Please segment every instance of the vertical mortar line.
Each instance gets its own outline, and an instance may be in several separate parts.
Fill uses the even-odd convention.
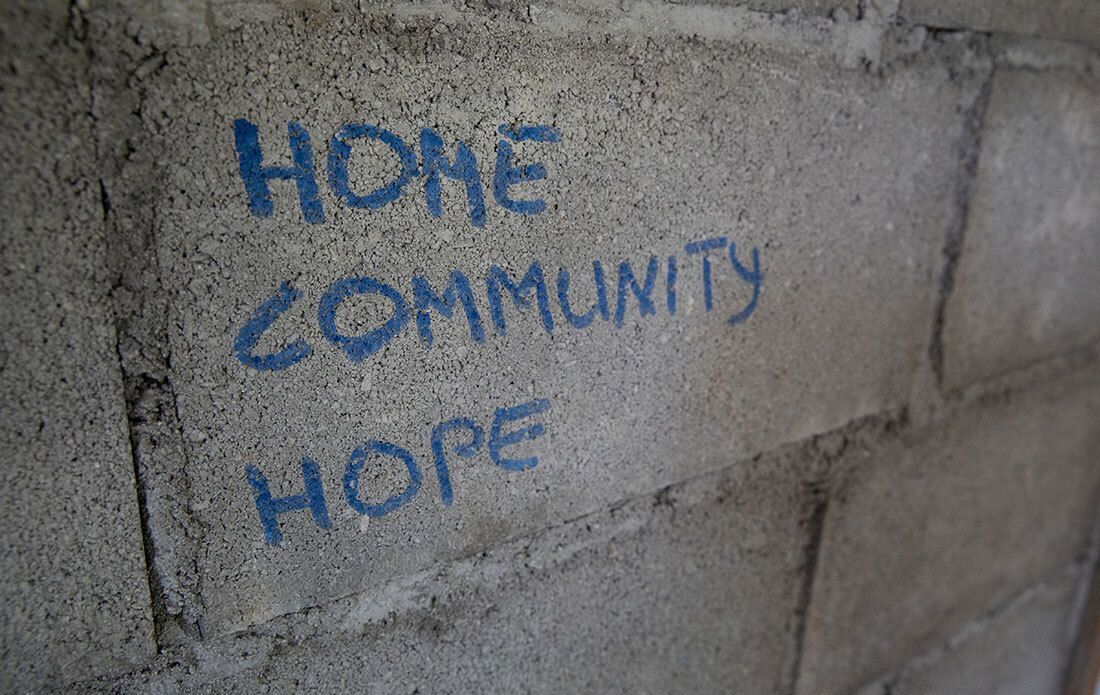
[[[804,485],[811,508],[805,520],[807,538],[802,550],[801,579],[794,612],[795,618],[794,653],[787,676],[786,695],[796,695],[801,674],[801,667],[810,612],[820,561],[826,521],[833,496],[846,485],[846,466],[843,462],[853,446],[878,446],[883,439],[895,437],[897,427],[904,427],[908,419],[907,407],[896,411],[886,411],[857,423],[850,423],[834,433],[823,433],[812,438],[802,454],[815,464]],[[840,443],[828,443],[829,434],[840,434]],[[873,421],[877,424],[868,426]]]
[[[134,426],[136,413],[126,388],[124,386],[123,393],[126,402],[127,424],[127,433],[130,450],[134,484],[138,509],[147,583],[150,596],[150,608],[152,617],[154,642],[159,653],[162,647],[162,635],[165,612],[163,604],[163,590],[155,569],[153,556],[154,552],[147,502],[139,460],[139,448]],[[116,336],[116,353],[121,373],[123,360],[120,340],[118,336],[118,327],[116,322],[115,330]]]
[[[133,481],[138,510],[147,583],[150,596],[150,608],[152,617],[154,642],[159,652],[162,647],[162,635],[165,613],[163,598],[164,593],[155,568],[152,530],[145,489],[144,478],[140,464],[140,451],[135,425],[142,421],[136,406],[145,390],[132,394],[126,383],[129,376],[126,372],[122,348],[121,327],[115,309],[112,305],[111,313],[114,320],[115,352],[123,385],[122,393],[126,410],[127,435],[133,471]],[[104,180],[99,178],[102,220],[105,230],[109,229],[111,209],[110,197]],[[94,133],[97,165],[99,161],[99,136]],[[118,287],[120,280],[116,280],[111,293]]]
[[[966,226],[968,222],[973,190],[977,176],[977,170],[981,149],[982,129],[990,98],[993,80],[997,69],[995,62],[990,69],[964,119],[963,131],[957,148],[961,170],[956,176],[953,194],[953,215],[949,223],[941,252],[942,264],[932,335],[929,345],[929,358],[937,386],[942,392],[944,380],[944,357],[943,336],[946,308],[954,287],[957,266],[962,250]]]
[[[813,505],[807,520],[809,531],[807,541],[803,549],[802,577],[795,608],[796,624],[794,642],[794,654],[787,680],[789,685],[787,691],[788,695],[795,695],[797,691],[810,605],[818,568],[826,515],[829,503],[830,491],[823,483],[811,483],[809,493],[809,497]]]
[[[132,481],[138,517],[154,645],[158,653],[161,648],[161,611],[157,609],[161,594],[160,583],[155,573],[153,562],[151,533],[148,524],[147,504],[138,461],[137,443],[134,433],[134,404],[131,400],[123,361],[119,321],[112,305],[110,310],[114,335],[114,348],[126,417],[126,433],[133,476]],[[98,173],[101,164],[102,150],[95,107],[95,80],[92,67],[96,56],[88,35],[88,21],[77,0],[71,0],[68,8],[69,14],[68,29],[79,46],[83,61],[83,78],[87,96],[86,109],[92,141],[93,163]],[[102,241],[105,254],[104,261],[110,261],[109,225],[112,206],[104,178],[97,176]],[[112,285],[106,296],[108,303],[118,284],[118,278],[112,278]]]
[[[1074,611],[1074,624],[1069,627],[1073,641],[1063,680],[1063,695],[1094,695],[1095,690],[1100,684],[1100,516],[1098,516],[1093,531],[1088,554],[1085,560],[1085,568]]]
[[[124,351],[124,336],[127,320],[136,318],[116,298],[117,290],[126,287],[128,278],[137,280],[139,293],[159,292],[160,263],[155,244],[150,243],[152,268],[158,287],[152,288],[141,278],[131,278],[135,270],[127,263],[113,263],[116,254],[130,252],[118,238],[107,180],[101,175],[98,180],[105,247],[112,280],[108,296],[115,333],[115,349],[123,384],[122,397],[126,406],[127,428],[142,541],[153,626],[153,636],[158,652],[165,647],[165,628],[171,621],[180,624],[186,633],[191,626],[202,636],[197,619],[190,623],[169,611],[169,588],[163,580],[164,569],[157,561],[154,516],[147,493],[157,482],[148,475],[150,462],[146,461],[146,450],[157,437],[144,431],[150,426],[163,425],[181,436],[177,397],[169,376],[171,368],[170,345],[165,334],[157,332],[152,347],[158,351],[163,348],[165,364],[152,370],[136,369],[127,363]],[[104,140],[104,134],[96,110],[102,77],[97,78],[95,67],[99,58],[89,36],[88,21],[74,0],[70,10],[80,32],[78,36],[85,54],[85,68],[95,163],[100,172],[110,163],[111,153]],[[151,241],[156,218],[156,210],[152,209],[147,233]],[[181,447],[180,469],[186,470],[186,447]],[[170,400],[171,412],[167,412],[160,400],[166,394]],[[199,591],[195,588],[189,597],[198,603]],[[142,349],[149,348],[148,339],[142,339]],[[194,563],[196,559],[188,554],[187,560]],[[148,320],[142,315],[138,320]]]
[[[120,327],[112,307],[111,314],[114,332],[114,347],[122,389],[121,393],[126,413],[126,433],[129,449],[133,476],[132,481],[137,508],[142,549],[153,634],[153,641],[158,653],[160,649],[160,623],[157,607],[159,593],[159,583],[156,579],[152,562],[151,538],[147,524],[146,501],[140,478],[133,424],[133,409],[126,383],[126,377],[121,350]],[[92,67],[96,55],[88,36],[88,22],[77,0],[72,0],[69,5],[69,28],[80,47],[84,63],[83,74],[87,96],[86,107],[93,146],[93,164],[99,170],[102,152],[95,110],[95,88]],[[106,185],[102,177],[97,177],[102,238],[106,261],[110,256],[108,233],[111,204]],[[117,285],[114,281],[107,295],[108,300]]]
[[[178,434],[183,432],[183,420],[179,404],[179,397],[171,378],[173,371],[173,357],[170,338],[164,334],[166,348],[165,355],[165,363],[166,371],[162,386],[167,392],[171,402],[172,410],[171,416]],[[192,626],[200,640],[206,639],[202,616],[204,612],[202,593],[203,574],[198,571],[198,552],[192,548],[187,557],[188,562],[193,563],[195,571],[194,584],[188,587],[198,611]],[[190,458],[191,452],[186,442],[181,442],[180,452],[183,476],[183,483],[189,515],[194,514],[191,510],[193,499],[190,475],[186,472],[190,470]],[[190,518],[198,528],[200,537],[207,536],[208,527],[199,515],[195,515]],[[158,287],[161,281],[161,265],[158,250],[154,240],[153,251]],[[153,220],[154,227],[156,216],[154,211]]]
[[[178,553],[195,571],[192,584],[167,586],[162,579],[165,568],[158,564],[154,528],[154,513],[146,504],[146,491],[159,484],[155,476],[150,474],[151,466],[160,465],[156,460],[150,462],[146,459],[147,449],[157,447],[157,434],[142,433],[144,426],[151,425],[166,428],[169,435],[179,438],[179,459],[172,464],[181,473],[179,486],[180,503],[190,510],[192,501],[188,471],[190,450],[182,439],[182,421],[178,396],[171,379],[173,363],[170,338],[160,330],[153,339],[155,349],[163,348],[163,363],[155,366],[153,374],[145,370],[123,367],[124,376],[135,388],[126,392],[136,481],[141,502],[142,526],[147,553],[149,581],[155,592],[153,599],[154,615],[159,637],[170,622],[176,623],[185,633],[204,638],[201,620],[201,576],[196,570],[197,557],[192,550],[189,529],[185,527],[167,529],[180,534],[178,540],[186,549],[169,550],[169,554]],[[139,291],[146,295],[163,293],[160,258],[153,235],[157,224],[157,210],[151,209],[148,225],[149,259],[152,269],[153,285],[143,282]],[[173,614],[169,609],[168,598],[170,589],[187,594],[184,600],[194,602],[182,608],[182,613]],[[189,518],[205,535],[205,527],[198,518]],[[115,319],[120,325],[123,319],[115,305]],[[177,563],[172,569],[179,572],[183,566]]]

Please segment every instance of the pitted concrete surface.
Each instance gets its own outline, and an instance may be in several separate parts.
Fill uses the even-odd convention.
[[[400,2],[79,2],[5,14],[0,82],[6,119],[3,236],[5,493],[3,679],[9,690],[159,692],[432,691],[844,693],[863,686],[939,690],[967,682],[981,663],[1013,680],[1010,659],[973,637],[1003,624],[1060,569],[1095,557],[1097,364],[1096,201],[1084,184],[1095,167],[1096,49],[1044,22],[989,30],[968,17],[913,19],[927,2],[829,0],[676,2],[461,0]],[[1038,602],[1027,623],[1047,630],[1062,604]],[[1052,674],[1053,651],[1018,652]]]
[[[45,3],[23,10],[7,4],[0,13],[0,111],[5,127],[0,142],[0,156],[7,165],[0,181],[4,212],[0,226],[0,394],[0,445],[3,449],[0,554],[0,602],[5,607],[0,636],[0,690],[26,692],[139,665],[155,653],[143,548],[113,326],[107,300],[110,283],[105,264],[99,189],[95,182],[94,150],[87,113],[88,91],[80,86],[86,62],[72,32],[65,3]]]
[[[251,635],[213,640],[208,645],[169,651],[157,666],[125,679],[89,683],[87,692],[97,692],[108,683],[119,693],[167,692],[292,693],[307,688],[313,692],[536,692],[709,692],[742,693],[781,692],[786,686],[796,646],[796,624],[786,618],[799,606],[801,574],[810,532],[808,491],[799,483],[807,452],[797,449],[688,481],[479,555],[394,581],[367,595],[349,598],[278,620]]]
[[[217,635],[356,591],[438,559],[462,557],[521,534],[902,402],[908,393],[935,294],[933,280],[965,105],[976,87],[926,59],[884,79],[753,44],[556,31],[427,13],[367,18],[320,14],[249,24],[213,44],[175,54],[143,84],[148,132],[140,148],[155,151],[168,177],[156,206],[157,252],[171,309],[172,373],[184,430],[194,523],[203,529],[199,558],[205,629]],[[441,218],[428,215],[422,177],[411,179],[404,197],[378,210],[348,209],[324,188],[330,137],[345,123],[376,123],[415,145],[421,127],[438,129],[450,154],[459,138],[473,151],[488,189],[501,125],[546,124],[560,131],[560,143],[517,143],[520,161],[544,161],[548,178],[511,189],[517,197],[545,199],[546,211],[528,218],[505,211],[489,197],[485,226],[473,226],[459,184],[444,181]],[[411,277],[421,275],[440,292],[453,269],[469,276],[486,335],[478,344],[461,312],[431,321],[434,343],[429,350],[411,320],[384,349],[356,363],[322,335],[318,317],[324,292],[342,278],[371,276],[413,300]],[[544,436],[511,450],[514,457],[538,456],[534,469],[511,472],[490,464],[484,448],[468,462],[452,456],[453,506],[444,506],[428,443],[433,426],[453,417],[471,417],[488,435],[495,409],[548,399]],[[250,216],[234,147],[232,123],[240,117],[256,124],[266,166],[288,165],[287,121],[299,121],[311,137],[325,221],[306,225],[293,181],[272,181],[273,217]],[[342,480],[351,452],[377,438],[411,451],[422,473],[420,492],[405,506],[378,520],[364,517],[345,502]],[[316,461],[333,528],[322,530],[305,510],[280,516],[281,547],[266,544],[245,468],[257,466],[275,497],[301,494],[303,456]],[[235,335],[285,281],[300,295],[255,348],[261,355],[304,340],[312,354],[283,371],[258,372],[234,358]],[[534,261],[545,271],[552,332],[533,307],[519,313],[505,293],[505,336],[494,328],[484,280],[495,263],[518,281]],[[559,268],[571,272],[570,300],[579,314],[594,302],[593,261],[599,259],[607,277],[609,316],[580,331],[565,321],[555,289]],[[398,173],[397,158],[381,143],[361,142],[349,162],[355,189],[364,194]],[[404,464],[372,458],[359,484],[367,501],[376,505],[411,484]],[[370,330],[394,314],[390,302],[376,298],[343,304],[335,325],[348,336]],[[628,288],[618,326],[619,262],[627,261],[641,285],[654,258],[653,311],[644,315]],[[713,311],[706,312],[701,255],[688,255],[684,244],[717,237],[728,240],[712,253]],[[757,253],[762,278],[756,310],[735,326],[728,319],[752,306],[754,288],[728,259],[731,241],[743,270]],[[668,256],[678,261],[676,314],[668,310]]]

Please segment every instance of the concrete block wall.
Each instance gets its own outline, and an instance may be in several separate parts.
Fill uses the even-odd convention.
[[[60,684],[142,665],[156,654],[145,557],[120,371],[115,350],[116,333],[109,306],[109,284],[93,125],[86,106],[91,96],[78,40],[70,34],[66,13],[55,8],[5,5],[2,11],[3,96],[0,101],[6,131],[0,143],[6,165],[0,188],[4,209],[0,280],[2,325],[0,435],[3,446],[2,548],[4,617],[0,631],[4,663],[0,687],[9,693],[37,684]]]
[[[106,0],[3,8],[4,203],[4,567],[3,689],[103,692],[371,692],[1060,693],[1097,556],[1100,440],[1100,64],[1092,3],[768,2],[170,2],[142,5]]]

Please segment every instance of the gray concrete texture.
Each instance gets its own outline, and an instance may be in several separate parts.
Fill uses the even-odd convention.
[[[167,177],[156,199],[155,236],[171,316],[172,376],[188,447],[189,511],[202,534],[199,558],[204,631],[218,635],[351,593],[443,558],[459,558],[519,535],[903,402],[909,391],[933,307],[933,271],[941,243],[966,107],[977,91],[976,77],[955,78],[933,51],[886,80],[750,43],[549,31],[455,15],[358,18],[320,13],[246,25],[216,42],[177,52],[142,83],[145,133],[132,135],[135,149],[153,152]],[[380,210],[349,210],[324,193],[325,223],[304,225],[292,182],[274,181],[274,217],[250,217],[234,153],[230,123],[241,116],[254,120],[271,164],[289,161],[285,123],[297,119],[312,132],[318,164],[327,156],[325,140],[343,123],[369,119],[414,142],[420,126],[438,127],[448,144],[462,138],[488,169],[501,123],[550,123],[562,131],[560,144],[518,146],[523,158],[545,161],[550,177],[529,189],[550,202],[544,215],[514,216],[491,204],[485,228],[472,227],[456,184],[444,183],[444,218],[429,217],[419,181],[401,200]],[[336,279],[371,274],[410,296],[410,277],[422,273],[438,289],[454,268],[469,275],[488,333],[483,345],[471,342],[464,318],[434,322],[435,345],[426,350],[411,323],[381,352],[356,365],[321,335],[316,318],[320,296]],[[441,504],[428,443],[434,424],[467,414],[488,430],[494,408],[549,398],[545,435],[515,452],[540,457],[536,469],[513,473],[491,465],[484,454],[454,466],[454,506]],[[412,451],[424,473],[423,491],[406,506],[381,520],[362,517],[342,500],[341,477],[351,451],[377,437]],[[656,315],[641,317],[632,299],[621,329],[600,320],[583,332],[566,325],[552,296],[558,267],[574,272],[576,304],[591,304],[593,258],[606,264],[614,310],[616,265],[626,259],[642,275],[650,253],[660,259]],[[311,357],[282,372],[255,372],[233,358],[233,339],[252,311],[289,280],[303,295],[259,347],[272,351],[299,338],[313,346]],[[334,528],[322,531],[304,510],[284,515],[282,547],[266,545],[244,466],[257,465],[277,496],[302,493],[301,456],[318,462]],[[549,336],[535,314],[506,307],[508,335],[498,337],[489,322],[483,284],[490,261],[520,277],[533,260],[546,268],[556,326]],[[752,297],[725,257],[715,257],[715,311],[704,311],[700,259],[684,255],[686,241],[728,235],[746,264],[756,248],[765,278],[757,312],[737,327],[725,322]],[[403,489],[409,478],[400,462],[373,462],[364,490],[374,504]],[[377,326],[387,307],[364,302],[341,311],[341,329],[353,333]],[[369,188],[391,167],[382,150],[365,148],[355,170]],[[664,308],[665,257],[680,256],[679,307],[674,318]]]
[[[1010,371],[1100,339],[1100,188],[1094,184],[1100,179],[1100,80],[1083,73],[1004,69],[995,76],[982,135],[981,152],[955,279],[955,290],[949,298],[944,330],[945,383],[952,388]]]
[[[0,11],[0,118],[5,126],[0,141],[0,161],[5,162],[0,191],[4,212],[0,222],[0,441],[3,500],[0,504],[0,604],[5,614],[0,622],[0,691],[27,692],[114,670],[130,670],[155,653],[140,525],[113,326],[106,304],[110,283],[106,268],[94,147],[87,110],[89,92],[83,84],[84,55],[72,39],[63,2],[20,8],[5,2]]]
[[[1100,44],[1100,4],[1092,0],[959,0],[955,2],[941,2],[937,0],[901,0],[900,13],[905,20],[938,28],[968,29],[986,32],[997,32],[1089,43],[1095,45]]]
[[[743,7],[757,11],[776,13],[783,13],[800,12],[809,15],[834,15],[840,12],[853,17],[859,13],[859,2],[855,0],[705,0],[679,0],[685,4],[722,5]]]
[[[553,693],[570,692],[633,693],[704,692],[740,694],[783,692],[788,687],[796,646],[796,622],[813,504],[801,478],[807,460],[801,447],[688,481],[484,553],[388,583],[374,592],[280,619],[249,637],[223,638],[198,648],[170,651],[154,667],[121,680],[110,679],[86,684],[81,691],[96,692],[108,687],[119,693],[172,692],[274,693],[313,692]]]
[[[898,670],[1080,554],[1098,505],[1100,429],[1095,347],[1097,199],[1075,176],[1095,175],[1096,88],[1086,68],[996,69],[986,37],[908,26],[893,2],[618,3],[614,2],[288,3],[169,0],[141,5],[110,1],[5,8],[2,93],[5,162],[35,162],[3,176],[3,340],[5,485],[3,687],[151,692],[538,691],[784,693],[843,693]],[[333,193],[326,168],[338,128],[368,122],[400,135],[420,163],[420,129],[436,129],[450,158],[461,139],[476,159],[487,205],[484,226],[472,225],[461,183],[443,179],[440,218],[430,214],[423,175],[381,209],[350,209]],[[459,305],[450,320],[432,312],[433,346],[423,342],[414,316],[379,350],[357,362],[329,338],[376,329],[395,311],[381,296],[347,297],[325,336],[323,296],[341,279],[371,275],[414,302],[414,275],[441,292],[454,269],[467,275],[486,336],[477,342]],[[324,222],[307,224],[293,180],[270,180],[272,216],[251,215],[233,137],[235,118],[255,123],[265,166],[289,166],[288,121],[308,131]],[[518,216],[494,200],[493,181],[506,130],[526,124],[552,125],[561,141],[512,143],[519,163],[544,162],[547,178],[512,186],[511,197],[547,201],[540,215]],[[548,314],[503,299],[504,336],[495,328],[485,282],[494,263],[518,280],[537,261],[545,274]],[[346,161],[352,190],[361,195],[398,174],[397,157],[382,143],[359,138]],[[540,398],[549,407],[501,430],[541,425],[502,454],[539,462],[520,471],[492,464],[497,410]],[[578,329],[565,316],[555,281],[568,269],[576,314],[593,305],[593,260],[603,262],[610,314]],[[443,440],[454,500],[447,505],[430,438],[438,422],[469,416],[484,433],[466,458],[463,430]],[[265,532],[255,498],[260,474],[284,506],[305,507],[304,457],[318,470],[309,491],[327,510],[286,509]],[[250,348],[244,328],[284,282],[300,293]],[[345,474],[351,452],[376,438],[409,450],[421,483],[393,456],[366,457],[357,478]],[[629,291],[618,326],[619,262],[628,261],[641,284],[655,258],[651,312]],[[282,370],[260,371],[239,355],[272,353],[306,344],[310,355]],[[714,293],[707,307],[703,260],[684,245],[721,235],[725,243],[709,252]],[[363,515],[345,497],[377,507],[409,486],[415,494]],[[670,255],[678,262],[676,313],[668,298]],[[1002,279],[1022,273],[1029,295]]]
[[[974,630],[935,659],[910,669],[898,679],[890,691],[893,695],[952,695],[963,693],[974,695],[1062,695],[1063,676],[1074,636],[1074,613],[1077,604],[1078,574],[1067,572],[1029,591],[1002,613]]]
[[[859,452],[846,481],[832,498],[827,512],[807,625],[798,692],[822,695],[846,693],[902,667],[909,659],[941,643],[1017,593],[1048,576],[1086,548],[1100,502],[1100,418],[1100,388],[1094,374],[1059,379],[952,418],[948,423],[907,435],[883,450]]]

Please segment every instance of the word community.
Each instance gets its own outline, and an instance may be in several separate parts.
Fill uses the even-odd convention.
[[[452,318],[459,305],[467,322],[470,340],[479,345],[486,341],[485,321],[468,276],[455,269],[441,293],[424,276],[412,276],[407,293],[373,276],[346,277],[332,282],[320,297],[316,316],[322,336],[356,364],[370,357],[398,336],[414,318],[420,340],[427,350],[434,344],[433,321]],[[507,334],[506,294],[517,312],[534,308],[545,331],[551,335],[563,322],[574,330],[584,330],[599,320],[621,327],[634,306],[639,317],[657,316],[659,302],[670,317],[676,314],[681,281],[677,254],[661,259],[652,255],[643,269],[635,269],[628,260],[618,263],[612,283],[600,259],[591,263],[594,292],[582,313],[577,307],[583,303],[570,294],[571,275],[567,269],[559,269],[554,284],[557,312],[552,311],[550,290],[542,265],[535,260],[518,280],[496,264],[490,266],[484,285],[489,317],[497,335]],[[274,295],[261,304],[238,332],[232,348],[236,358],[246,366],[261,372],[285,370],[310,357],[314,346],[299,338],[275,353],[257,354],[256,348],[267,331],[303,295],[284,281]],[[722,236],[688,242],[684,247],[686,258],[698,261],[702,298],[707,313],[714,309],[717,272],[711,255],[721,254],[720,268],[727,263],[734,279],[751,287],[751,298],[726,319],[731,326],[747,320],[757,308],[763,278],[758,250],[751,248],[751,267],[739,260],[735,243]],[[386,321],[364,333],[349,336],[338,329],[338,315],[343,302],[360,295],[376,295],[393,306]]]
[[[424,350],[432,349],[440,320],[465,323],[471,343],[485,344],[489,328],[502,337],[516,319],[539,323],[549,336],[566,330],[583,331],[602,321],[620,329],[628,320],[677,315],[678,302],[701,297],[707,316],[723,301],[738,303],[721,311],[723,320],[733,327],[747,320],[756,311],[764,277],[757,247],[739,255],[735,240],[718,235],[686,242],[680,252],[649,255],[642,263],[625,260],[605,266],[599,258],[578,272],[579,283],[566,268],[546,269],[536,259],[514,273],[493,263],[477,285],[458,268],[437,282],[419,274],[397,284],[372,275],[347,276],[330,282],[317,300],[315,317],[324,341],[342,352],[351,363],[361,363],[380,351],[413,324]],[[486,191],[477,159],[463,141],[455,142],[448,158],[444,139],[432,128],[421,128],[416,148],[400,136],[375,124],[342,124],[329,140],[325,170],[329,191],[344,207],[377,210],[397,201],[409,187],[422,181],[429,214],[443,216],[441,188],[445,180],[466,190],[466,211],[473,227],[486,226]],[[542,398],[496,408],[491,421],[480,423],[469,417],[457,417],[437,424],[427,437],[440,500],[446,508],[454,503],[451,466],[461,460],[467,464],[480,455],[505,472],[535,469],[540,459],[527,450],[545,433],[551,401]],[[296,121],[287,122],[288,166],[284,155],[264,156],[257,127],[245,118],[233,121],[234,146],[250,214],[263,219],[275,214],[270,183],[296,186],[302,219],[309,225],[325,222],[309,131]],[[351,450],[339,482],[345,503],[356,513],[373,519],[390,515],[411,502],[421,489],[425,474],[409,448],[372,438]],[[520,163],[514,146],[522,142],[527,157],[560,142],[561,132],[552,126],[537,125],[499,126],[491,178],[491,200],[508,213],[529,216],[543,213],[546,201],[531,196],[531,185],[549,176],[542,162]],[[301,487],[276,497],[263,470],[250,464],[244,470],[266,544],[279,547],[283,539],[281,519],[308,514],[318,528],[333,528],[320,467],[309,455],[300,455]],[[244,366],[263,373],[286,370],[309,358],[316,347],[300,337],[269,353],[259,347],[266,334],[303,295],[286,280],[245,319],[232,343],[232,355]],[[353,148],[378,148],[400,168],[384,185],[370,191],[350,174]],[[343,330],[357,297],[373,300],[384,309],[362,329]],[[403,489],[371,489],[362,474],[383,466],[398,471]]]

